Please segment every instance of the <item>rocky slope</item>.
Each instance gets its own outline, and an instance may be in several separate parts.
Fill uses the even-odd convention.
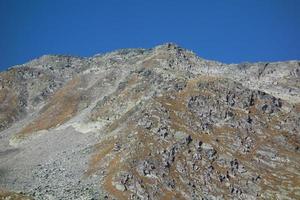
[[[193,53],[174,44],[166,44],[150,49],[125,49],[102,55],[85,58],[66,56],[44,56],[23,65],[14,67],[0,74],[0,187],[7,192],[0,192],[0,197],[43,199],[300,199],[300,61],[268,63],[257,63],[227,64],[201,59]],[[20,195],[6,191],[23,192]]]

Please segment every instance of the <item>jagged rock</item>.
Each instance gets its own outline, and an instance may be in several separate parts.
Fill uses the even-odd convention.
[[[146,160],[144,161],[138,166],[138,170],[140,174],[140,175],[145,176],[156,176],[155,172],[154,171],[156,168],[154,164]]]
[[[150,49],[125,49],[106,54],[85,58],[55,55],[42,57],[0,73],[0,187],[15,190],[23,189],[24,193],[36,199],[227,199],[299,199],[299,149],[300,118],[299,111],[300,95],[299,80],[300,74],[299,61],[268,63],[225,64],[200,58],[193,53],[174,44],[170,43]]]
[[[169,134],[168,128],[166,127],[160,127],[157,132],[157,133],[159,137],[166,138]]]

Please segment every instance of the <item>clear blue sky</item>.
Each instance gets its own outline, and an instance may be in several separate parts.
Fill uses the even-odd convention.
[[[222,61],[227,63],[247,61],[275,61],[295,59],[300,59],[300,0],[208,0],[204,1],[196,0],[68,0],[0,0],[0,70],[16,64],[21,64],[33,58],[46,54],[66,54],[84,56],[88,56],[121,48],[127,48],[138,47],[149,48],[165,42],[174,42],[197,53],[201,57]]]

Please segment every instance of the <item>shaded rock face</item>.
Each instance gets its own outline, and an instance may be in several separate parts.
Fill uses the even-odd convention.
[[[9,70],[0,74],[0,187],[14,191],[21,191],[35,199],[209,199],[300,199],[299,165],[300,161],[300,108],[299,61],[271,63],[247,63],[226,65],[218,62],[201,59],[189,51],[172,44],[166,44],[150,49],[127,49],[88,58],[78,58],[67,56],[45,56]]]

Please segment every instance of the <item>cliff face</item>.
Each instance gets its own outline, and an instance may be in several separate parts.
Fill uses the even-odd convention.
[[[67,56],[44,56],[23,65],[12,68],[0,74],[0,188],[15,191],[22,191],[36,199],[67,199],[90,198],[143,199],[274,199],[300,199],[300,149],[300,62],[296,61],[269,63],[257,63],[227,64],[201,59],[191,52],[172,44],[166,44],[150,49],[127,49],[88,58],[79,58]]]

